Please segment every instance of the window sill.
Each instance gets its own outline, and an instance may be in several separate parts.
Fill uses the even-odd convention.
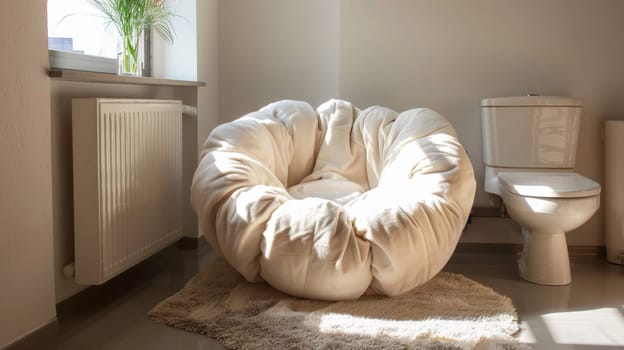
[[[54,80],[77,82],[97,83],[118,84],[144,85],[157,86],[184,87],[198,87],[205,86],[207,83],[200,81],[192,81],[169,79],[164,79],[148,77],[136,77],[94,72],[62,69],[49,69],[49,77]]]

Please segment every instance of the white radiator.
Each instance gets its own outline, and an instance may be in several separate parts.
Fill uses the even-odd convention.
[[[72,100],[73,163],[75,246],[75,281],[81,284],[101,284],[182,237],[182,105],[180,101],[88,98]]]

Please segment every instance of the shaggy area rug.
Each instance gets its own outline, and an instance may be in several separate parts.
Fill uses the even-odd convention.
[[[510,299],[495,292],[491,289],[460,275],[443,272],[424,285],[397,297],[364,296],[353,302],[329,302],[300,299],[282,293],[265,284],[252,284],[247,282],[223,260],[214,259],[179,292],[160,303],[149,312],[149,316],[157,322],[192,332],[204,334],[219,341],[228,349],[506,349],[531,349],[510,336],[518,330],[517,316]]]

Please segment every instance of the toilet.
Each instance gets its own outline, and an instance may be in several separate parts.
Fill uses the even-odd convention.
[[[601,187],[598,183],[574,172],[577,144],[582,106],[582,100],[566,97],[540,96],[486,98],[481,101],[481,109],[485,171],[485,191],[500,196],[510,217],[521,226],[523,241],[523,250],[518,262],[519,273],[522,278],[534,283],[549,285],[565,285],[571,282],[569,258],[565,234],[587,222],[599,208]]]

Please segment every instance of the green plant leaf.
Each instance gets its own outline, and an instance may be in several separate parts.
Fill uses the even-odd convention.
[[[160,0],[86,0],[90,3],[107,18],[108,22],[114,24],[120,36],[125,37],[142,34],[147,29],[152,28],[166,40],[172,43],[175,35],[174,29],[171,20],[175,15],[172,10],[165,6],[164,1]]]

